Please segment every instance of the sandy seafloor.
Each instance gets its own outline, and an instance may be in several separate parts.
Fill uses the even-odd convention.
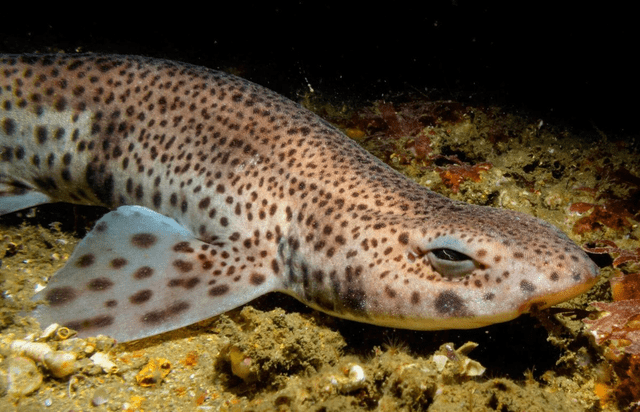
[[[51,348],[75,353],[78,358],[74,374],[58,379],[39,362],[2,360],[0,411],[121,411],[274,411],[571,411],[617,410],[626,407],[597,394],[597,384],[614,385],[617,378],[581,323],[590,302],[610,300],[611,261],[604,260],[601,281],[586,294],[558,306],[567,311],[545,311],[534,317],[526,315],[507,323],[470,331],[418,332],[377,327],[338,319],[312,310],[289,297],[273,293],[236,310],[181,330],[119,346],[107,338],[44,340]],[[336,123],[370,151],[421,184],[450,197],[474,203],[523,211],[553,223],[580,245],[599,239],[613,240],[619,247],[631,250],[640,247],[640,231],[633,218],[620,230],[603,225],[578,235],[573,230],[575,222],[585,215],[569,211],[570,205],[579,202],[603,204],[607,198],[625,198],[638,182],[613,175],[623,169],[638,180],[640,169],[639,159],[624,142],[615,141],[594,128],[590,140],[574,135],[572,131],[496,107],[468,108],[445,102],[423,126],[422,135],[429,137],[427,158],[440,159],[430,162],[419,158],[413,136],[391,138],[368,131],[365,122],[353,122],[352,109],[311,104],[312,108]],[[65,205],[49,205],[0,218],[0,312],[0,339],[3,357],[8,356],[10,342],[41,332],[34,320],[19,313],[32,307],[33,291],[64,265],[79,237],[104,211]],[[469,167],[486,163],[478,181],[464,180],[457,189],[444,184],[439,171],[458,163],[449,160],[453,154]],[[97,352],[104,352],[116,366],[108,373],[88,359]],[[380,113],[378,106],[360,109],[374,117]],[[453,120],[443,114],[449,110],[459,110]],[[397,114],[400,122],[408,120],[406,112]],[[401,103],[393,103],[399,112]]]

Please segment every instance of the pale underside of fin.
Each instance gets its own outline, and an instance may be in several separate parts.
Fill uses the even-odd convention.
[[[0,216],[9,213],[46,203],[52,202],[51,198],[45,194],[28,188],[6,183],[1,180],[3,180],[0,176]]]
[[[43,328],[55,322],[78,330],[80,336],[108,335],[120,341],[129,341],[179,328],[225,312],[277,288],[278,279],[258,266],[245,265],[245,270],[232,276],[224,271],[225,261],[231,252],[223,243],[209,244],[196,239],[191,233],[172,219],[139,206],[124,206],[104,216],[78,245],[64,268],[52,277],[47,287],[33,298],[44,299],[48,304],[39,305],[34,314]]]

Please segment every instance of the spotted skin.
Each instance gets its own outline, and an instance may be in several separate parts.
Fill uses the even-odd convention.
[[[89,242],[81,256],[72,256],[67,266],[84,286],[55,279],[73,275],[60,272],[44,292],[52,307],[43,310],[90,334],[109,332],[126,341],[147,336],[213,316],[273,290],[289,293],[312,307],[340,317],[387,326],[424,330],[478,327],[515,318],[533,307],[544,308],[582,293],[594,284],[599,271],[585,253],[556,228],[536,218],[515,212],[452,201],[414,183],[370,155],[334,127],[293,102],[248,81],[221,72],[177,62],[129,56],[67,55],[1,55],[0,59],[0,214],[43,203],[57,201],[105,206],[112,209],[125,205],[139,205],[175,220],[185,231],[180,239],[161,250],[156,241],[164,236],[161,228],[134,230],[114,241],[125,256],[113,256],[107,265],[100,249]],[[154,275],[138,256],[145,253],[167,261],[166,282],[152,282]],[[111,269],[97,278],[90,269],[96,261]],[[133,322],[141,330],[118,336],[118,332]],[[77,318],[87,305],[96,308],[91,317]],[[127,225],[112,215],[111,225],[125,231]],[[110,224],[100,221],[92,233],[107,231]],[[162,302],[152,298],[171,289]],[[81,303],[79,296],[88,293],[93,297]]]

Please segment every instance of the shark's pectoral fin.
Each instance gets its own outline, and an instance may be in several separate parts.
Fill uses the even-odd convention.
[[[47,300],[48,304],[40,305],[34,314],[43,327],[54,321],[79,331],[80,336],[103,334],[111,336],[120,341],[133,340],[175,329],[214,316],[241,305],[276,288],[279,280],[270,272],[242,257],[238,263],[237,255],[223,243],[209,244],[196,239],[191,233],[177,224],[174,220],[142,207],[128,206],[106,214],[95,226],[91,232],[76,248],[65,267],[58,272],[35,298]]]

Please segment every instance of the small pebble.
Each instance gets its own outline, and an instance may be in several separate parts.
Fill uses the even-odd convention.
[[[24,396],[32,393],[38,389],[42,383],[43,377],[34,361],[28,358],[21,356],[7,358],[3,363],[1,375],[3,375],[0,379],[0,385],[5,387],[6,392],[10,395]]]
[[[109,392],[107,388],[103,386],[101,386],[95,390],[91,401],[93,406],[99,406],[108,402],[110,396]]]

